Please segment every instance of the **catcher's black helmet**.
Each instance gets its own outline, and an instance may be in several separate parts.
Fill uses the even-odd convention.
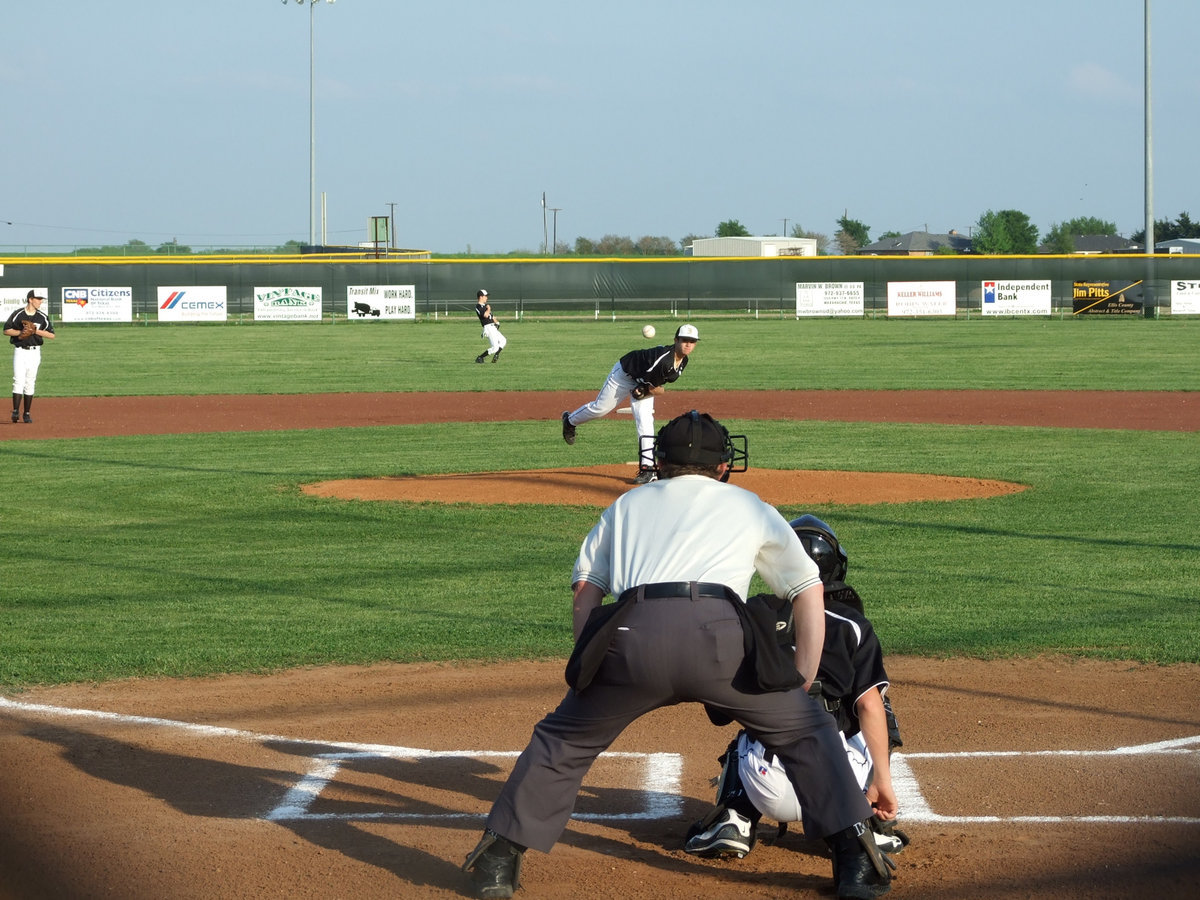
[[[747,463],[746,437],[742,435],[730,435],[727,429],[706,413],[692,410],[688,413],[677,417],[660,428],[654,443],[654,455],[657,463],[661,464],[665,462],[681,465],[715,466],[721,463],[729,463],[729,471],[746,471]]]
[[[827,585],[831,583],[844,581],[848,567],[848,557],[833,531],[825,522],[810,514],[805,514],[789,522],[808,554],[818,565],[822,582]]]

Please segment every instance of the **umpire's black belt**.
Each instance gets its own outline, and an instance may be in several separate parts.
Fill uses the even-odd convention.
[[[703,597],[729,599],[740,599],[736,592],[720,583],[685,582],[668,582],[640,585],[623,592],[619,599],[651,600],[673,598],[690,598],[694,600]]]

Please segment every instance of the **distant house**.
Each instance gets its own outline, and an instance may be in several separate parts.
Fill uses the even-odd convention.
[[[945,234],[938,234],[916,231],[894,237],[884,238],[857,250],[859,255],[885,255],[928,256],[951,251],[960,254],[972,253],[972,240],[953,230]]]
[[[1112,235],[1077,235],[1073,237],[1075,254],[1090,255],[1120,253],[1140,253],[1143,249],[1142,245],[1129,239]],[[1038,248],[1038,253],[1049,253],[1053,252],[1049,245],[1044,244]]]
[[[689,254],[698,257],[765,257],[788,256],[817,256],[817,241],[811,238],[791,238],[780,236],[732,236],[700,239],[695,239],[685,251],[685,255]]]
[[[1196,238],[1180,238],[1160,242],[1156,242],[1155,247],[1157,253],[1167,253],[1200,254],[1200,239]]]

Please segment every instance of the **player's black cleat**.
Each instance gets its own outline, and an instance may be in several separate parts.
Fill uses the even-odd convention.
[[[561,415],[562,421],[562,435],[565,442],[569,445],[574,445],[576,438],[576,426],[572,425],[569,420],[569,413],[565,411]]]
[[[684,847],[685,852],[705,858],[745,857],[750,851],[754,844],[753,824],[751,820],[728,808],[708,826],[689,837]]]
[[[28,412],[23,414],[23,422],[26,424],[31,424],[33,420],[31,416]]]
[[[475,358],[475,363],[479,364],[485,362],[487,355],[486,351]]]
[[[651,467],[640,467],[633,481],[634,485],[643,485],[657,480],[657,472]]]
[[[492,358],[493,363],[497,362],[503,348],[496,351]]]

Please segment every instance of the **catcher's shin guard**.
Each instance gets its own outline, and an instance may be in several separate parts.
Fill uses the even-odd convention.
[[[825,838],[833,859],[833,873],[837,897],[841,900],[872,900],[885,894],[890,890],[891,871],[895,869],[895,864],[876,844],[873,831],[867,822],[861,822]]]
[[[524,848],[487,829],[476,847],[467,857],[462,870],[470,874],[475,896],[482,898],[511,898],[515,890],[520,887],[519,878]]]

